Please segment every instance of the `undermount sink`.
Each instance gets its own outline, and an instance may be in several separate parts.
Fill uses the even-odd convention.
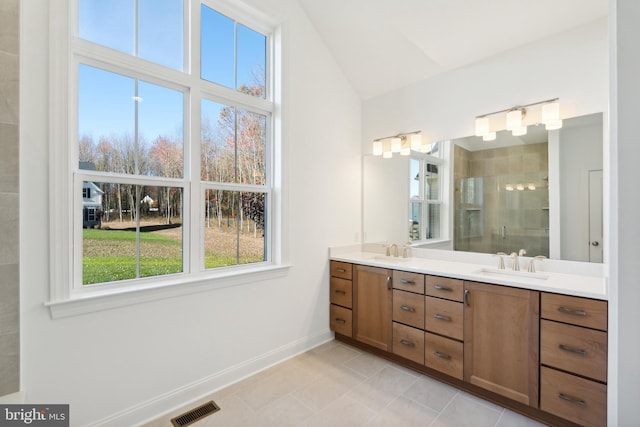
[[[388,256],[378,255],[373,258],[374,260],[379,261],[395,263],[408,262],[411,258],[396,257],[392,256]]]
[[[547,274],[541,273],[521,271],[517,271],[505,269],[489,268],[482,268],[474,273],[479,274],[493,276],[502,276],[512,278],[530,279],[545,280],[549,277]]]

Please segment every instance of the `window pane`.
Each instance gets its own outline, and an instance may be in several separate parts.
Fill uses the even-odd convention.
[[[224,190],[205,190],[205,222],[204,226],[205,244],[205,268],[212,268],[258,262],[266,260],[265,239],[265,231],[266,195],[262,193],[226,191]]]
[[[231,88],[235,88],[235,22],[221,14],[202,4],[201,9],[201,78]]]
[[[247,93],[260,98],[265,98],[266,64],[266,36],[265,36],[242,25],[238,24],[237,29],[237,89],[242,92]]]
[[[438,200],[440,195],[440,191],[439,170],[438,165],[427,163],[425,165],[425,200]]]
[[[135,42],[134,38],[135,18],[135,5],[133,0],[79,0],[79,36],[84,39],[91,41],[128,54],[133,55]]]
[[[182,0],[139,0],[139,28],[138,55],[142,58],[178,70],[183,70],[183,35],[184,9]]]
[[[410,161],[409,180],[410,178],[410,199],[419,199],[420,195],[420,160],[411,158]]]
[[[237,152],[237,182],[245,184],[265,185],[265,156],[266,134],[266,116],[241,110],[237,110],[237,139],[238,143]]]
[[[84,181],[83,186],[83,196],[91,194],[91,198],[83,197],[83,253],[82,266],[83,284],[102,283],[182,272],[182,189],[170,187],[148,187],[125,184],[90,182]]]
[[[266,180],[265,174],[266,116],[259,114],[237,109],[233,107],[207,100],[203,100],[201,106],[202,113],[201,132],[201,179],[207,181],[264,185]]]
[[[130,174],[137,174],[170,177],[183,177],[183,93],[85,65],[79,65],[79,108],[78,113],[79,139],[79,160],[81,169]],[[136,128],[136,111],[138,120]]]
[[[426,226],[427,224],[426,233],[426,239],[435,239],[440,238],[440,205],[436,204],[429,204],[427,210],[427,219]]]
[[[137,56],[153,62],[179,70],[183,70],[183,45],[184,35],[183,0],[165,0],[161,1],[151,0],[79,0],[79,37],[131,55]],[[138,31],[134,31],[137,25]]]
[[[411,202],[410,205],[410,213],[411,217],[410,220],[409,235],[409,239],[412,241],[422,240],[421,235],[422,226],[421,228],[422,218],[422,203],[415,203]]]

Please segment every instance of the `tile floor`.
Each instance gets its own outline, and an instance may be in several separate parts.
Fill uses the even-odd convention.
[[[190,409],[203,402],[213,399],[221,410],[193,424],[194,427],[307,427],[408,426],[441,427],[535,427],[543,425],[420,374],[336,341],[331,341],[219,391],[184,409]],[[184,411],[178,411],[145,426],[150,427],[171,426],[170,419]]]

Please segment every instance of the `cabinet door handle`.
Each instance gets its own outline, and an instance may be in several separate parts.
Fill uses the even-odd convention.
[[[415,281],[407,279],[400,279],[400,282],[403,284],[408,284],[415,285]]]
[[[567,395],[563,393],[559,393],[558,397],[563,400],[573,403],[580,406],[586,406],[586,402],[583,400]]]
[[[441,358],[447,360],[451,360],[452,357],[449,355],[444,353],[438,352],[440,351],[435,351],[434,354],[436,357]]]
[[[401,305],[400,308],[405,311],[410,312],[415,312],[415,309],[412,307],[404,305]]]
[[[454,290],[453,289],[449,287],[444,286],[436,284],[434,287],[437,290],[446,291],[450,292]]]
[[[559,344],[558,347],[562,350],[578,354],[583,356],[587,356],[587,351],[583,349],[580,349],[569,346],[563,344]]]
[[[446,321],[451,321],[452,319],[451,317],[439,314],[435,314],[433,317],[436,319]]]
[[[585,316],[587,315],[586,311],[577,309],[572,309],[561,306],[556,309],[560,312],[568,314],[576,315],[581,316]]]
[[[471,305],[470,304],[469,301],[469,297],[470,291],[467,289],[465,289],[464,292],[464,301],[467,306]]]
[[[337,268],[336,271],[340,273],[345,273],[346,271],[345,269],[341,268]]]
[[[346,292],[343,290],[335,290],[335,293],[343,295],[346,295]]]
[[[413,347],[415,347],[415,343],[412,342],[401,338],[400,343],[406,346]]]
[[[387,276],[386,281],[388,291],[389,290],[393,289],[392,288],[392,281],[391,276]]]
[[[336,318],[335,320],[337,323],[344,324],[346,323],[346,320],[340,318]]]

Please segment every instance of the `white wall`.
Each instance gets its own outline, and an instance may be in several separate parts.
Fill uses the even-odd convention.
[[[22,0],[21,149],[20,215],[22,387],[29,403],[71,403],[72,425],[84,425],[109,417],[112,425],[128,425],[145,417],[155,399],[163,398],[155,409],[166,410],[201,391],[199,381],[213,387],[330,337],[328,315],[328,246],[352,244],[361,228],[361,204],[360,101],[294,0],[274,0],[249,2],[283,23],[285,64],[284,111],[288,198],[287,210],[292,268],[286,278],[130,306],[52,321],[43,303],[48,300],[48,226],[46,206],[48,182],[48,9],[57,3],[43,0]],[[232,370],[247,361],[254,361],[244,369]]]
[[[560,197],[559,196],[560,210],[559,215],[563,220],[560,227],[561,241],[560,259],[576,261],[589,261],[589,179],[589,171],[603,170],[603,146],[602,142],[603,130],[602,123],[585,126],[565,127],[559,130],[560,143],[558,145],[561,167],[559,173]]]
[[[639,173],[640,145],[638,139],[638,100],[640,96],[640,59],[638,55],[637,42],[640,38],[640,3],[636,0],[610,0],[612,30],[611,129],[611,150],[605,159],[611,170],[610,190],[609,194],[611,210],[610,218],[605,217],[611,250],[609,333],[609,358],[614,360],[609,365],[609,426],[636,426],[640,417],[640,406],[638,402],[640,395],[640,335],[637,328],[640,323],[640,285],[638,270],[638,256],[640,252],[640,222],[638,218],[640,207],[637,185]]]
[[[560,97],[562,116],[570,117],[605,111],[608,107],[608,44],[606,20],[600,20],[567,32],[494,57],[472,65],[454,70],[396,91],[365,101],[363,105],[363,153],[371,153],[373,139],[402,132],[420,129],[429,141],[436,141],[464,137],[474,134],[474,120],[475,116],[515,106]]]

